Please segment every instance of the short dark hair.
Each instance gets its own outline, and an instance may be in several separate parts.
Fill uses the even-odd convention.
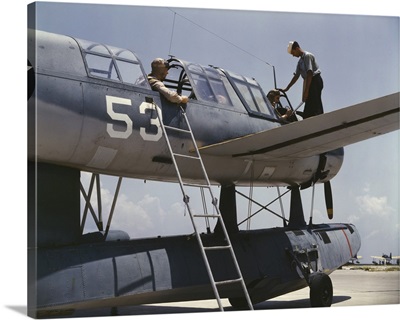
[[[294,41],[292,46],[292,50],[293,50],[300,47],[299,43],[296,41]]]

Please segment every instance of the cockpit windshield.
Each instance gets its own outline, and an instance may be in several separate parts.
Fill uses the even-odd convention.
[[[131,51],[88,41],[79,39],[76,39],[81,48],[89,76],[111,80],[133,85],[142,86],[150,88],[143,69],[136,55]]]
[[[198,99],[206,101],[219,103],[224,105],[233,106],[233,102],[234,98],[229,95],[226,87],[227,81],[224,82],[222,75],[215,69],[211,67],[203,67],[199,65],[195,64],[187,64],[190,76],[193,80],[195,94]]]
[[[233,108],[241,105],[241,101],[235,92],[232,86],[229,82],[225,74],[219,70],[209,66],[203,66],[198,64],[185,62],[175,59],[171,59],[169,73],[167,79],[164,81],[169,88],[176,89],[179,94],[188,95],[190,99],[194,99],[208,103],[222,105]]]
[[[225,71],[233,85],[241,96],[243,100],[245,105],[249,112],[251,114],[270,117],[275,119],[275,114],[268,102],[265,94],[256,80],[240,75],[236,74],[232,72]]]

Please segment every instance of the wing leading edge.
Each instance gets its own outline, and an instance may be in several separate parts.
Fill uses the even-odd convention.
[[[200,148],[202,154],[221,156],[244,157],[267,159],[301,158],[316,155],[374,137],[383,134],[391,132],[399,129],[399,92],[338,110],[292,123],[283,126],[249,135]]]

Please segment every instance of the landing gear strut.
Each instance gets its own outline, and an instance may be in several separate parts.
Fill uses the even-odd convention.
[[[330,307],[332,303],[333,295],[333,286],[330,277],[326,274],[322,272],[318,271],[311,271],[313,270],[317,270],[316,266],[312,267],[312,262],[316,263],[318,258],[318,252],[316,247],[312,249],[302,250],[297,250],[293,251],[287,249],[287,254],[293,259],[293,263],[298,267],[307,283],[310,289],[310,303],[312,307]]]

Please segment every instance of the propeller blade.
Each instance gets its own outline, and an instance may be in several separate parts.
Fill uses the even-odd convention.
[[[331,219],[333,218],[333,204],[332,191],[330,181],[328,181],[324,183],[324,186],[325,200],[328,216],[328,218]]]

